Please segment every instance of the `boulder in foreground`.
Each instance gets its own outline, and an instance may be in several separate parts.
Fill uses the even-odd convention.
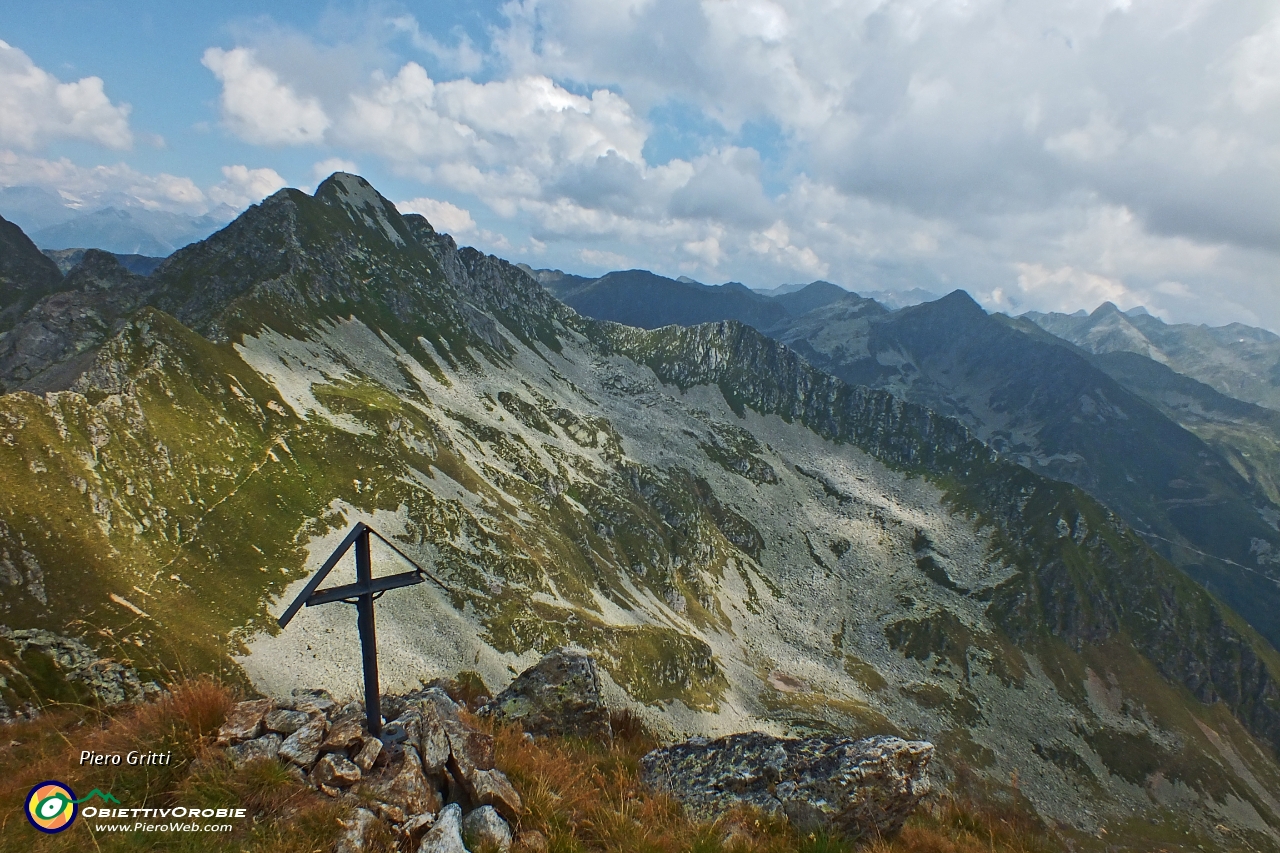
[[[603,702],[599,672],[595,660],[587,654],[567,648],[557,648],[521,674],[487,706],[486,711],[498,720],[515,723],[534,736],[565,735],[611,742],[612,736],[609,709]]]
[[[806,830],[822,828],[840,833],[851,840],[894,836],[930,788],[926,773],[934,748],[929,743],[882,736],[858,740],[840,737],[781,739],[757,731],[709,740],[701,738],[650,752],[641,761],[642,778],[651,788],[672,794],[697,818],[715,819],[740,804],[750,804],[768,813],[785,815],[796,826]]]

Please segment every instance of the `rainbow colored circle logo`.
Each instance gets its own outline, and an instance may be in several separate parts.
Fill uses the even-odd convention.
[[[57,781],[46,781],[32,788],[27,797],[25,810],[28,821],[37,829],[46,833],[55,833],[63,831],[71,825],[77,815],[78,809],[75,795],[69,787]]]

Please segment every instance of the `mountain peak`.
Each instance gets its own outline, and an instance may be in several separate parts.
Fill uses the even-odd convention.
[[[114,254],[91,248],[85,250],[80,260],[67,274],[65,280],[68,289],[75,290],[93,287],[104,290],[129,284],[135,282],[139,277],[127,269]]]
[[[933,302],[927,302],[915,307],[916,310],[933,306],[938,310],[963,316],[974,317],[987,317],[987,313],[966,290],[957,289]]]
[[[335,172],[318,186],[314,194],[316,199],[333,206],[345,209],[353,218],[381,231],[395,244],[402,245],[406,242],[403,232],[405,228],[402,218],[395,206],[378,192],[370,183],[360,176],[343,172]]]

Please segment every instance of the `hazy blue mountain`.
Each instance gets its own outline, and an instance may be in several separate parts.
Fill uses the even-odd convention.
[[[849,291],[828,282],[819,280],[791,292],[773,296],[774,301],[783,306],[789,315],[797,316],[823,306],[843,300],[851,296]]]
[[[790,283],[768,288],[755,288],[754,290],[762,295],[772,297],[793,293],[808,286],[808,283]]]
[[[197,217],[161,211],[108,207],[96,211],[77,215],[65,221],[39,229],[31,235],[33,241],[42,248],[55,250],[82,247],[91,247],[114,253],[164,257],[183,246],[204,238],[225,225],[228,220],[221,213]]]
[[[1045,314],[1030,312],[1023,316],[1050,332],[1092,353],[1127,351],[1146,356],[1235,398],[1280,410],[1280,336],[1266,330],[1235,323],[1220,327],[1186,324],[1168,324],[1146,313],[1123,313],[1111,303],[1105,303],[1090,314]]]
[[[134,254],[127,254],[109,253],[126,269],[135,274],[143,276],[150,275],[166,258]],[[88,250],[83,248],[74,249],[44,250],[44,254],[54,261],[64,275],[81,262]]]
[[[893,310],[939,299],[939,294],[919,288],[911,288],[906,290],[859,290],[857,295],[876,301],[885,307]],[[769,289],[756,287],[755,291],[765,296],[777,297],[793,293],[809,286],[803,283],[792,283]]]
[[[782,304],[760,295],[737,283],[712,286],[666,278],[644,270],[615,271],[593,280],[565,276],[543,283],[556,297],[583,314],[642,328],[655,328],[672,324],[687,325],[733,319],[761,328],[767,328],[787,316],[788,312]]]
[[[911,288],[904,290],[867,290],[861,291],[860,295],[876,301],[890,309],[899,309],[937,300],[941,298],[941,294],[919,288]]]
[[[530,273],[556,297],[584,315],[645,328],[656,328],[670,324],[685,325],[736,319],[763,331],[785,322],[791,317],[839,300],[858,297],[829,282],[820,281],[798,286],[786,286],[765,294],[735,282],[715,286],[703,284],[686,277],[671,279],[644,270],[616,271],[596,279],[566,274],[559,271],[539,270]]]
[[[67,221],[83,211],[70,204],[58,194],[45,188],[32,186],[0,187],[0,216],[17,225],[29,235],[40,229]]]

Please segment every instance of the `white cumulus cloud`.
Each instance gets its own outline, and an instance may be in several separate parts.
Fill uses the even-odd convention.
[[[103,80],[95,75],[72,82],[63,82],[34,64],[22,50],[0,40],[0,144],[32,151],[56,139],[77,139],[90,141],[113,149],[125,149],[131,147],[133,139],[128,120],[130,105],[113,103],[105,93]]]
[[[249,142],[268,145],[294,145],[320,142],[331,123],[317,97],[299,95],[291,86],[283,82],[275,71],[259,62],[254,50],[243,48],[228,50],[209,48],[203,55],[202,62],[223,84],[221,103],[224,118],[232,131]]]
[[[605,89],[588,96],[573,94],[540,75],[483,83],[462,79],[436,83],[419,64],[405,64],[393,78],[376,80],[370,91],[352,94],[352,110],[344,117],[337,133],[346,145],[376,152],[407,169],[429,175],[440,166],[457,183],[491,180],[495,169],[530,185],[612,152],[632,162],[639,162],[646,134],[625,100]],[[481,174],[468,177],[462,166],[474,166]]]
[[[239,210],[257,202],[287,185],[286,181],[274,170],[269,168],[261,168],[251,169],[244,165],[231,165],[222,167],[223,181],[209,189],[208,195],[213,202],[226,205]]]
[[[140,206],[148,209],[200,214],[209,209],[206,195],[190,178],[163,173],[152,175],[140,172],[123,163],[83,168],[65,157],[54,160],[0,149],[0,186],[31,186],[44,188],[59,194],[72,208],[93,208],[110,204],[118,206]]]
[[[818,0],[512,0],[484,44],[423,27],[403,13],[378,25],[435,62],[431,73],[388,41],[316,84],[317,70],[355,45],[320,45],[299,37],[206,53],[206,63],[222,80],[224,116],[243,138],[278,144],[326,143],[335,157],[373,158],[402,180],[414,181],[442,227],[499,243],[475,223],[495,213],[509,242],[566,267],[613,258],[710,281],[730,278],[761,285],[821,276],[858,290],[964,288],[999,309],[1090,307],[1091,299],[1136,302],[1181,320],[1252,320],[1280,329],[1280,306],[1272,293],[1280,236],[1280,6],[1217,0],[1166,0],[1160,3],[1072,0],[1013,5],[1002,0],[825,2]]]
[[[456,237],[476,232],[477,226],[469,211],[446,201],[441,201],[427,197],[422,197],[401,202],[396,205],[400,213],[418,213],[425,217],[435,230],[448,233]]]

